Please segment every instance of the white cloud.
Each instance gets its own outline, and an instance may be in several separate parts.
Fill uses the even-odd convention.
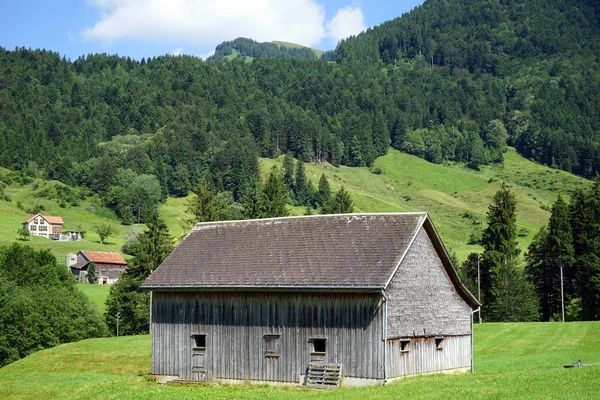
[[[210,56],[214,55],[215,51],[214,47],[213,49],[208,52],[205,54],[197,55],[198,58],[205,60],[209,58]]]
[[[83,40],[97,40],[108,44],[120,39],[145,40],[161,44],[176,43],[186,43],[196,46],[212,46],[225,40],[231,40],[237,37],[248,37],[258,41],[282,40],[309,46],[317,45],[325,35],[325,12],[323,6],[314,0],[129,0],[89,0],[91,5],[99,10],[100,20],[93,26],[82,31]],[[332,25],[337,33],[338,26],[346,24],[347,17],[342,21]]]
[[[331,38],[336,42],[342,39],[344,39],[352,35],[355,35],[366,29],[364,22],[364,17],[361,9],[357,6],[349,6],[338,10],[332,19],[327,24],[327,36]]]
[[[178,47],[172,50],[171,55],[175,56],[179,56],[184,54],[184,49],[180,47]]]

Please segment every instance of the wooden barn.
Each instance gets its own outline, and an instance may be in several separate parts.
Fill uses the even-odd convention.
[[[325,215],[197,224],[183,241],[149,277],[142,286],[151,291],[152,374],[164,380],[292,382],[317,386],[337,385],[341,381],[343,385],[377,385],[406,376],[425,373],[468,370],[472,368],[472,316],[479,303],[462,284],[427,213]]]

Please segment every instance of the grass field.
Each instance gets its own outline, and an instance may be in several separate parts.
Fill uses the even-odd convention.
[[[110,290],[110,285],[92,284],[87,284],[81,283],[77,284],[77,288],[89,298],[92,303],[97,309],[102,316],[105,311],[106,307],[105,302]]]
[[[312,399],[316,398],[337,399],[466,399],[593,399],[598,398],[600,383],[600,366],[576,369],[564,369],[563,365],[580,359],[585,363],[600,362],[600,324],[596,322],[580,323],[532,323],[486,324],[475,326],[475,374],[447,375],[435,375],[407,378],[383,387],[360,388],[333,390],[314,390],[291,387],[273,387],[262,385],[231,386],[210,384],[202,386],[158,386],[146,378],[150,371],[151,340],[149,336],[139,336],[88,340],[64,345],[35,353],[0,370],[0,399],[144,399],[149,398],[180,399]]]

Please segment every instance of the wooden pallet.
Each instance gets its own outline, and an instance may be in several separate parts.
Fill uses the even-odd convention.
[[[318,388],[339,388],[342,374],[342,365],[340,364],[325,363],[319,362],[311,362],[309,365],[307,375],[306,386]]]

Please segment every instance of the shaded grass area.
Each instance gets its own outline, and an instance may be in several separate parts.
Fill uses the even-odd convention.
[[[106,309],[106,305],[105,303],[109,293],[111,285],[77,283],[77,287],[80,291],[86,295],[98,311],[100,315],[103,315]]]
[[[475,398],[497,399],[540,398],[587,399],[597,398],[600,381],[600,367],[564,369],[563,365],[580,359],[587,363],[600,362],[600,324],[596,322],[576,323],[529,323],[485,324],[475,326],[475,374],[447,375],[433,375],[407,378],[383,387],[360,388],[333,390],[318,390],[258,385],[233,386],[209,384],[201,386],[158,386],[146,378],[150,371],[151,336],[137,336],[103,339],[93,339],[59,346],[33,354],[0,370],[0,397],[4,399],[71,398],[117,398],[140,399],[149,398],[182,399],[281,399],[310,399],[315,398],[340,399],[395,399],[399,398],[424,399],[452,399]]]

